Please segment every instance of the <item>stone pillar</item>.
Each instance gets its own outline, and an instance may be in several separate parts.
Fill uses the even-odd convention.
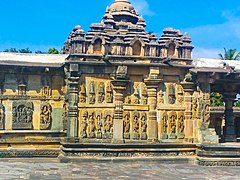
[[[150,142],[156,142],[158,139],[158,131],[157,112],[157,89],[160,83],[161,81],[162,83],[162,79],[159,79],[159,69],[157,69],[154,67],[150,67],[150,75],[148,79],[145,79],[145,81],[148,91],[148,95],[149,113],[149,117],[147,125],[149,127],[147,128],[148,140]]]
[[[195,85],[192,81],[192,76],[191,74],[187,74],[185,78],[184,82],[181,83],[182,86],[184,90],[184,97],[185,111],[185,138],[188,142],[192,142],[194,138],[193,130],[194,128],[194,123],[192,119],[192,99],[195,87]]]
[[[125,89],[126,91],[126,85],[128,81],[124,80],[115,80],[113,81],[112,82],[114,91],[115,91],[114,101],[115,105],[114,115],[113,128],[113,142],[116,143],[123,143],[123,112],[124,94],[123,96]]]
[[[78,108],[79,84],[78,69],[78,65],[72,65],[71,63],[70,68],[70,76],[68,79],[68,97],[69,101],[68,118],[68,124],[67,137],[69,141],[73,141],[73,142],[77,141],[78,135]]]
[[[236,97],[236,94],[234,93],[224,93],[223,96],[224,96],[225,108],[225,123],[224,136],[225,142],[235,142],[237,141],[236,136],[234,124],[234,120],[233,107],[234,101]]]

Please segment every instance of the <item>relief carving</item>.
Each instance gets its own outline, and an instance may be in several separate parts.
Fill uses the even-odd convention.
[[[165,103],[164,100],[164,94],[163,90],[160,90],[158,94],[158,104],[164,104]]]
[[[86,110],[84,110],[82,117],[81,125],[81,129],[80,136],[83,138],[87,138],[87,127],[88,123],[87,125],[88,121],[88,111]]]
[[[95,130],[96,132],[95,118],[94,113],[92,113],[89,115],[88,124],[88,137],[91,138],[95,138],[96,137]]]
[[[184,93],[183,89],[181,85],[178,85],[177,89],[178,99],[178,103],[181,104],[184,102]]]
[[[68,115],[68,106],[67,102],[64,102],[63,107],[62,118],[63,126],[63,130],[67,130]]]
[[[127,66],[118,66],[116,76],[117,79],[125,79],[127,75],[127,70],[128,70]]]
[[[26,95],[27,85],[27,79],[26,81],[27,78],[21,75],[20,76],[18,80],[18,95],[21,96],[25,96]]]
[[[167,112],[163,112],[161,118],[161,131],[162,133],[161,138],[163,139],[167,139],[168,137],[167,132],[168,134],[168,117]]]
[[[112,103],[113,101],[113,91],[112,87],[110,83],[108,83],[106,90],[106,99],[107,103]]]
[[[111,113],[107,113],[107,115],[105,115],[104,128],[104,138],[107,139],[111,139],[113,136],[113,117]]]
[[[130,139],[130,112],[125,112],[123,117],[124,117],[123,123],[124,135],[124,139]]]
[[[3,104],[0,103],[0,130],[4,130],[6,128],[4,127],[5,121],[5,106],[4,108]]]
[[[178,127],[177,125],[178,129],[177,127],[178,131],[178,137],[179,139],[183,139],[185,136],[184,135],[184,131],[185,127],[184,122],[185,119],[184,112],[179,112],[178,115]]]
[[[145,84],[142,86],[142,95],[141,100],[143,105],[147,105],[148,103],[148,99],[147,88]]]
[[[14,130],[31,130],[33,128],[32,125],[33,108],[34,107],[32,102],[20,101],[14,101],[12,105],[12,123],[13,121],[12,128]]]
[[[133,104],[137,105],[138,103],[139,105],[139,93],[138,86],[135,86],[134,88],[134,92],[133,96],[134,94],[133,99]]]
[[[102,125],[103,127],[102,118],[102,113],[100,112],[98,112],[96,116],[96,125],[97,137],[98,139],[102,139]]]
[[[139,121],[140,115],[138,111],[134,111],[133,116],[133,139],[139,139],[140,138],[139,127]]]
[[[82,84],[80,88],[81,89],[80,92],[80,103],[86,103],[86,95],[87,97],[86,92],[86,85],[84,84]]]
[[[43,76],[42,79],[42,96],[47,97],[51,95],[51,87],[50,89],[51,85],[51,78],[48,76]]]
[[[45,102],[45,104],[44,102],[41,106],[40,122],[40,129],[43,130],[47,130],[51,129],[52,119],[52,108],[50,104]]]
[[[103,103],[105,99],[105,86],[103,82],[101,82],[100,84],[99,82],[98,95],[98,103]]]
[[[89,102],[90,104],[94,104],[96,100],[95,88],[94,83],[95,82],[91,82],[90,85],[89,98]]]
[[[177,116],[176,112],[170,112],[169,115],[169,132],[170,136],[169,137],[170,139],[174,139],[176,138],[176,134],[177,120]]]
[[[143,114],[142,112],[141,121],[141,138],[142,140],[146,140],[147,138],[147,115],[145,111]]]
[[[171,104],[175,104],[176,100],[175,88],[174,84],[170,84],[168,87],[168,103]]]

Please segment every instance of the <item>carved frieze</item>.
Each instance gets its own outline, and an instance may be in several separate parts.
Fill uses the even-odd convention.
[[[15,130],[19,130],[23,129],[26,130],[31,129],[33,128],[32,124],[33,116],[34,106],[32,102],[24,101],[14,101],[12,104],[12,129]]]
[[[4,128],[5,120],[5,106],[4,108],[3,104],[0,103],[0,130],[4,130],[5,126]]]
[[[52,109],[51,105],[47,102],[44,102],[41,106],[40,122],[40,129],[43,130],[47,130],[51,129],[52,119]]]

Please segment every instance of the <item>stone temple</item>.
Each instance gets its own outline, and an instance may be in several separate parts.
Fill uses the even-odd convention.
[[[107,9],[100,23],[91,24],[89,31],[85,33],[81,26],[75,26],[64,44],[61,55],[47,55],[0,53],[0,151],[0,157],[57,157],[62,161],[68,161],[81,160],[85,158],[154,158],[182,158],[188,160],[196,159],[200,165],[240,165],[239,154],[240,147],[237,143],[239,134],[240,123],[236,120],[239,115],[240,110],[233,108],[234,101],[240,89],[240,62],[205,59],[192,59],[192,51],[194,47],[190,37],[173,28],[165,28],[160,38],[154,33],[146,32],[145,28],[147,24],[144,19],[134,8],[128,0],[116,0]],[[223,95],[225,107],[214,108],[210,106],[210,92],[218,92]]]

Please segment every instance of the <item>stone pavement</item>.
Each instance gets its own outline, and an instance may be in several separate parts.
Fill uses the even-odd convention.
[[[173,163],[166,163],[155,161],[147,161],[131,162],[127,161],[115,162],[108,161],[102,162],[92,162],[70,163],[66,164],[62,163],[58,163],[56,160],[48,159],[37,159],[39,160],[31,159],[17,159],[11,160],[1,159],[0,164],[0,179],[31,179],[35,180],[40,179],[65,179],[63,180],[78,179],[90,180],[107,179],[111,180],[114,179],[130,180],[147,179],[151,180],[160,179],[166,180],[191,179],[198,180],[202,179],[213,180],[236,180],[240,179],[240,167],[202,167],[194,165],[187,164]]]

